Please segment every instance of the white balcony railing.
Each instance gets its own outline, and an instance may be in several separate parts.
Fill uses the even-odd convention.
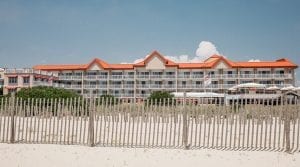
[[[181,74],[179,74],[178,77],[180,79],[186,79],[190,78],[191,75]]]
[[[122,88],[122,84],[112,84],[111,83],[110,88],[120,88],[118,89]]]
[[[149,88],[150,84],[139,84],[138,83],[137,88]]]
[[[97,79],[97,75],[86,75],[84,78],[84,79],[89,80],[96,80]]]
[[[124,84],[124,86],[122,87],[127,88],[134,88],[134,84]]]
[[[57,77],[58,75],[55,73],[44,71],[31,69],[29,68],[23,68],[19,69],[15,68],[13,69],[5,69],[4,72],[6,74],[38,74],[42,75],[53,76]]]
[[[110,79],[123,79],[123,75],[111,75]]]
[[[149,75],[137,75],[137,78],[144,79],[148,79],[149,77]]]
[[[94,89],[98,88],[98,85],[84,85],[84,88],[89,89]]]

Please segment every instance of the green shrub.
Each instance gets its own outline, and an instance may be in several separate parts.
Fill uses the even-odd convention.
[[[39,86],[37,87],[27,88],[23,88],[19,91],[16,93],[16,97],[22,98],[24,99],[33,98],[37,99],[38,98],[43,98],[47,99],[54,98],[61,98],[65,99],[68,98],[72,98],[81,97],[76,92],[69,90],[59,88],[47,87],[43,86]]]
[[[152,92],[150,96],[149,96],[147,100],[149,100],[149,101],[153,103],[151,104],[164,104],[163,102],[165,102],[165,104],[171,103],[172,101],[171,99],[175,98],[174,97],[174,95],[168,92],[164,91],[155,91],[157,92]],[[168,100],[169,99],[171,100]]]

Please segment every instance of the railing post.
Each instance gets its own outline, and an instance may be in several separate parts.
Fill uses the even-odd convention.
[[[95,108],[95,100],[93,96],[89,98],[91,99],[90,100],[89,104],[90,104],[88,108],[89,112],[88,111],[89,115],[89,129],[88,127],[89,133],[89,145],[90,147],[94,147],[95,146],[94,139],[94,116],[95,110],[94,112]]]
[[[15,122],[14,124],[15,120],[14,121],[15,113],[15,105],[14,107],[15,103],[14,105],[15,101],[15,97],[13,92],[12,97],[11,95],[9,102],[10,100],[9,105],[9,110],[11,118],[10,122],[11,126],[10,131],[10,143],[15,143]]]
[[[183,139],[184,149],[188,150],[190,146],[188,143],[188,131],[187,118],[186,103],[186,92],[184,92],[183,105],[182,109],[183,115]]]

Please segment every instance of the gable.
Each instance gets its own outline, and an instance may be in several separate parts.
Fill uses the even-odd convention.
[[[153,58],[149,60],[147,64],[146,65],[146,69],[164,69],[166,68],[164,62],[156,56],[153,56]]]
[[[227,64],[228,63],[223,62],[225,61],[220,61],[217,65],[216,64],[214,68],[217,69],[224,69],[229,68]]]
[[[94,70],[94,71],[98,70],[102,70],[102,69],[97,63],[93,63],[89,68],[88,70]]]

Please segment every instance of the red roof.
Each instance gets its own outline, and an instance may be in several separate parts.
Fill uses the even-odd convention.
[[[163,56],[157,51],[154,51],[142,61],[138,63],[134,64],[134,66],[140,67],[144,66],[151,60],[153,59],[151,58],[158,57],[165,65],[166,66],[177,66],[179,65],[174,62],[168,59]]]
[[[221,62],[225,63],[225,64],[231,68],[297,68],[298,66],[289,60],[285,58],[279,59],[275,61],[271,61],[249,62],[234,62],[230,60],[223,56],[218,55],[214,55],[210,57],[203,62],[195,63],[176,63],[168,59],[162,55],[158,51],[154,51],[142,61],[134,64],[110,64],[100,59],[96,58],[87,64],[79,64],[57,65],[37,65],[33,67],[35,69],[49,71],[72,70],[88,70],[93,64],[97,64],[102,68],[106,70],[130,70],[135,68],[133,67],[145,67],[149,61],[150,61],[155,57],[159,58],[165,65],[167,67],[176,67],[180,69],[196,69],[213,68]]]

